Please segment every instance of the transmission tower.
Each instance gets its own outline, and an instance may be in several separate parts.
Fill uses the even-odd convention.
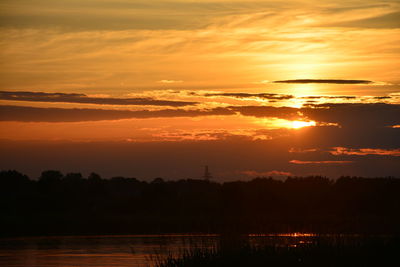
[[[204,171],[203,179],[204,178],[206,180],[210,180],[212,177],[211,172],[210,174],[209,169],[207,165],[206,164]]]

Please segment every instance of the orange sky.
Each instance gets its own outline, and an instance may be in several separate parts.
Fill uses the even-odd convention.
[[[5,0],[0,4],[1,30],[1,88],[5,90],[57,91],[116,94],[125,94],[154,88],[227,89],[251,89],[255,91],[292,92],[311,94],[331,93],[344,90],[333,86],[323,86],[316,89],[274,86],[262,82],[275,80],[312,78],[365,79],[391,85],[378,87],[367,86],[361,89],[346,89],[346,93],[369,94],[386,93],[398,90],[399,74],[399,20],[400,4],[396,1],[258,1],[235,1],[217,0],[201,1],[183,0],[163,1],[89,0],[84,2],[76,0],[23,0],[17,1]]]
[[[242,166],[240,170],[221,170],[221,173],[300,173],[299,169],[293,170],[293,162],[323,163],[348,162],[347,171],[352,171],[350,162],[358,161],[342,157],[379,157],[373,162],[381,164],[382,157],[389,157],[387,162],[398,161],[399,136],[400,74],[400,5],[398,1],[300,1],[239,1],[215,0],[203,1],[181,0],[163,1],[59,0],[27,0],[13,1],[4,0],[0,4],[0,139],[7,146],[15,141],[60,142],[123,142],[129,143],[152,142],[228,142],[235,140],[250,142],[272,142],[286,138],[285,146],[276,147],[282,153],[288,153],[295,143],[302,149],[314,149],[315,158],[296,159],[289,155],[281,169],[259,165]],[[315,140],[325,139],[322,143],[310,143],[297,136],[306,131]],[[339,154],[329,153],[336,146],[355,153]],[[18,158],[0,167],[22,166]],[[353,138],[363,132],[373,129],[362,141]],[[371,151],[382,151],[382,153],[364,155],[360,151]],[[320,169],[322,173],[332,174],[331,170]],[[42,168],[52,167],[42,163]]]

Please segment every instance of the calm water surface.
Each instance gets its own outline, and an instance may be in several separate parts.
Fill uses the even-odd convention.
[[[57,237],[39,237],[17,238],[0,239],[0,266],[40,266],[44,267],[65,266],[152,266],[154,262],[151,257],[157,255],[161,257],[165,255],[179,253],[183,250],[192,247],[212,247],[216,245],[218,236],[173,235],[167,236],[79,236]]]
[[[160,236],[150,235],[145,236],[78,236],[56,237],[36,237],[0,239],[0,266],[39,266],[44,267],[67,266],[81,266],[85,267],[94,266],[154,266],[154,257],[161,258],[169,254],[180,254],[183,250],[191,248],[211,248],[216,246],[221,238],[215,235],[164,235]],[[314,236],[310,235],[293,234],[287,235],[249,236],[250,242],[254,245],[265,243],[292,245],[307,242],[312,242]]]

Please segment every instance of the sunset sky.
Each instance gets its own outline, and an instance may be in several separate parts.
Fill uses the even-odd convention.
[[[16,169],[36,178],[43,170],[56,169],[66,172],[97,172],[105,177],[120,175],[150,180],[156,177],[169,179],[200,178],[206,164],[216,180],[250,179],[257,176],[320,175],[336,178],[342,175],[381,176],[400,176],[400,1],[388,1],[314,1],[211,0],[207,1],[181,0],[84,0],[2,0],[0,7],[0,169]]]

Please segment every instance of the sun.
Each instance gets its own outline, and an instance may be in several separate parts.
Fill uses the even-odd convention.
[[[316,122],[314,121],[292,121],[291,129],[292,128],[297,129],[305,127],[314,126],[316,125]]]
[[[299,129],[305,127],[315,126],[318,124],[314,121],[298,120],[294,121],[282,119],[270,118],[264,118],[260,119],[256,119],[253,121],[257,124],[261,124],[268,129],[277,129],[281,128],[292,129]]]

